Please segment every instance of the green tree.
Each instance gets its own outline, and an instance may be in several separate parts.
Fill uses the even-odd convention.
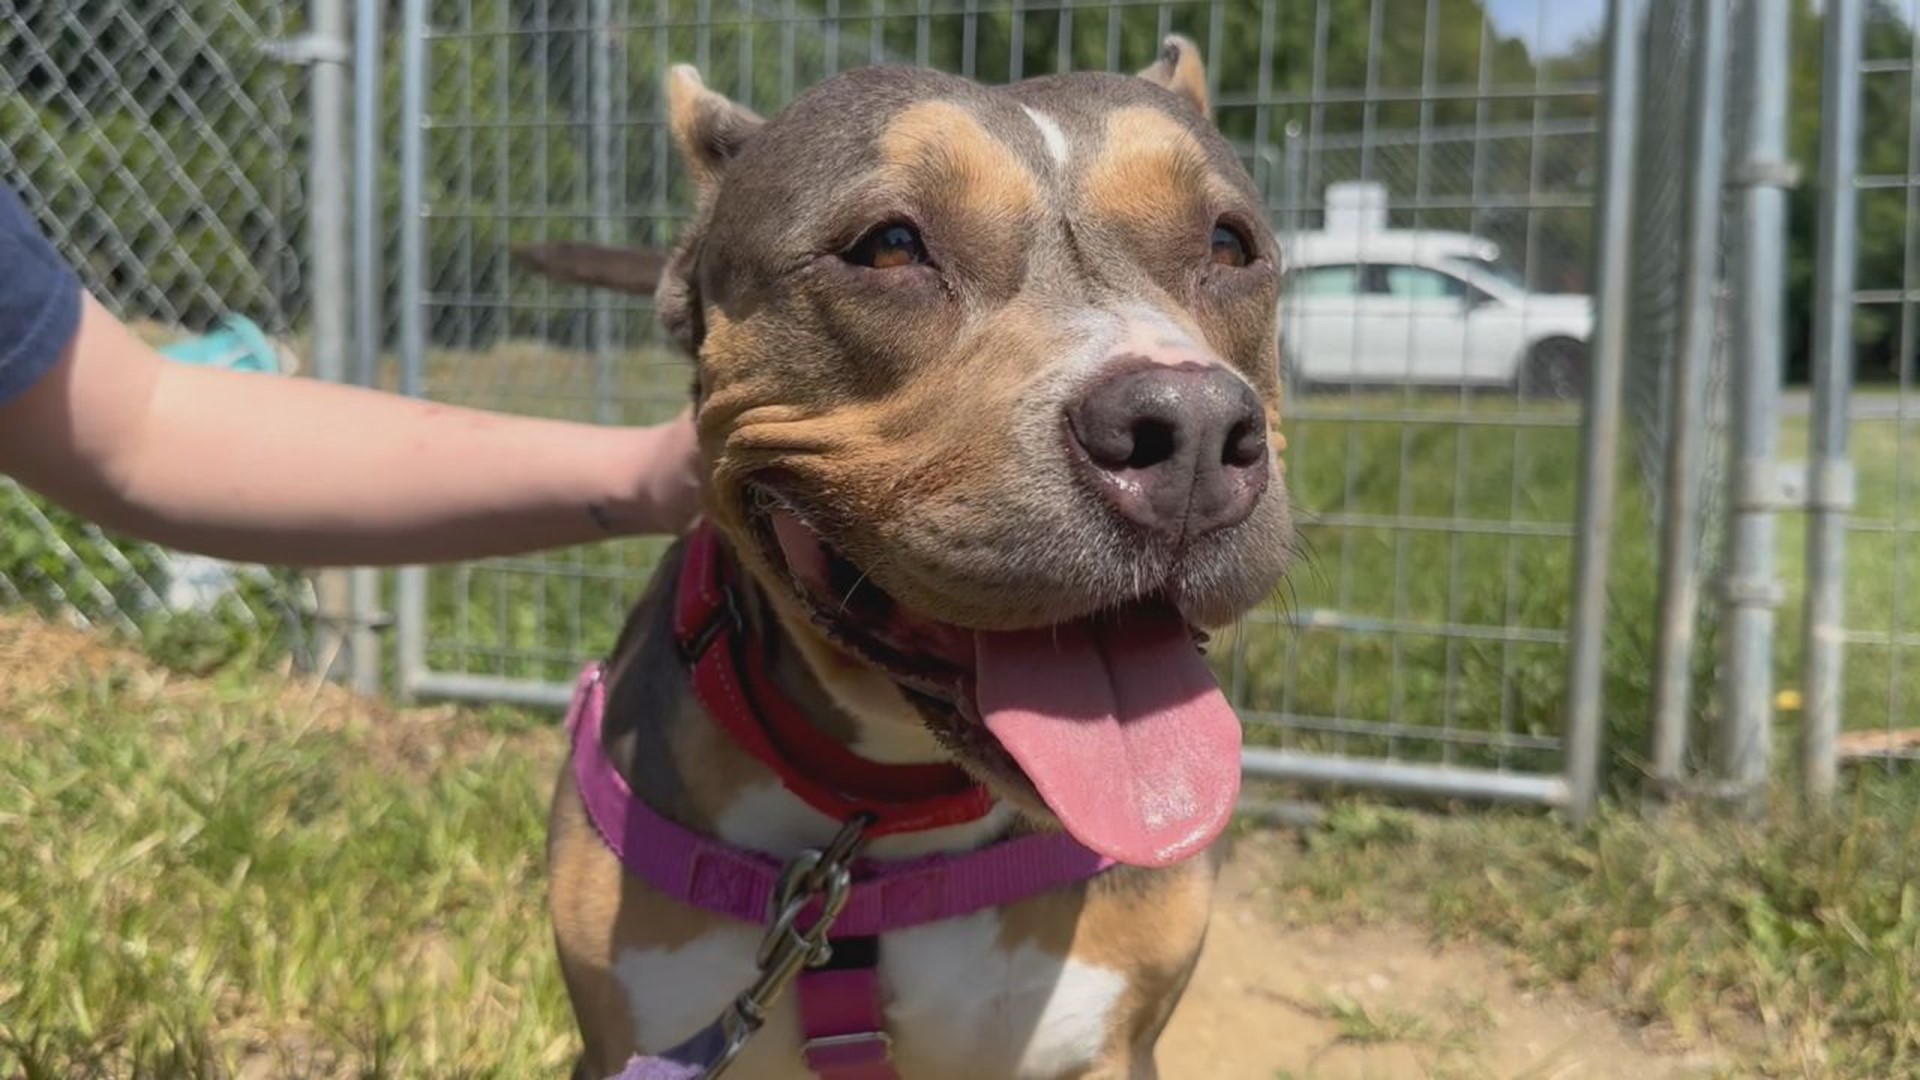
[[[1789,296],[1786,312],[1790,337],[1789,373],[1796,380],[1805,378],[1810,370],[1813,297],[1817,263],[1818,182],[1822,123],[1821,79],[1824,19],[1811,0],[1796,0],[1793,30],[1794,54],[1790,109],[1790,149],[1802,179],[1790,196]],[[1912,105],[1912,75],[1905,70],[1861,76],[1862,135],[1859,166],[1865,175],[1904,177],[1911,173]],[[1912,239],[1905,184],[1861,193],[1857,280],[1859,288],[1907,288],[1905,269],[1907,248]],[[1856,369],[1862,379],[1898,378],[1899,305],[1874,305],[1855,309]],[[1896,8],[1885,0],[1873,0],[1868,9],[1863,46],[1866,59],[1908,61],[1914,48],[1913,31]]]

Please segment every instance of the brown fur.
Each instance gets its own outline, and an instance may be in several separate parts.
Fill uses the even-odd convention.
[[[747,631],[769,642],[777,681],[828,734],[849,741],[881,724],[919,732],[921,713],[886,675],[834,647],[813,625],[755,531],[751,485],[770,482],[887,594],[912,611],[982,630],[1042,625],[1124,602],[1141,577],[1163,576],[1192,619],[1221,623],[1265,596],[1281,573],[1289,529],[1280,477],[1247,523],[1170,551],[1121,535],[1052,451],[1089,312],[1143,312],[1241,373],[1265,401],[1277,447],[1276,252],[1250,181],[1209,121],[1205,71],[1191,43],[1172,38],[1142,77],[1085,74],[1034,80],[995,90],[929,71],[863,68],[830,79],[769,121],[710,91],[690,68],[676,68],[669,82],[670,127],[701,193],[693,224],[664,266],[657,301],[665,327],[698,361],[698,431],[709,474],[707,512],[747,576]],[[1160,871],[1118,870],[1092,882],[1002,909],[1000,947],[1030,946],[1123,974],[1127,985],[1093,1076],[1153,1078],[1152,1047],[1191,975],[1205,932],[1215,857]],[[679,548],[664,561],[614,651],[606,746],[637,792],[669,818],[709,834],[748,790],[774,784],[772,774],[721,734],[694,703],[669,631]],[[585,1040],[582,1076],[620,1069],[638,1037],[614,966],[623,949],[681,949],[726,929],[718,918],[680,907],[624,872],[585,820],[569,774],[556,790],[551,827],[552,917],[566,981]],[[838,257],[868,229],[898,218],[918,225],[933,262],[879,277]],[[794,1028],[788,1006],[736,1075],[792,1076]],[[895,1032],[897,1056],[909,1080],[976,1076],[969,1062],[927,1059],[921,1032]],[[1231,272],[1206,265],[1214,220],[1243,222],[1254,264]],[[587,252],[573,279],[634,289],[633,266]],[[1071,169],[1056,162],[1027,108],[1049,116],[1075,148]],[[1001,791],[1030,814],[1014,830],[1052,827],[1030,797]],[[832,821],[799,822],[806,843],[824,842]]]

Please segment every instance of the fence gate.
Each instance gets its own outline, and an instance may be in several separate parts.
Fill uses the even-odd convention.
[[[1218,641],[1217,670],[1249,725],[1248,770],[1263,777],[1584,808],[1594,792],[1600,719],[1601,644],[1619,412],[1637,49],[1605,50],[1601,4],[1569,30],[1544,2],[1509,22],[1508,5],[1476,5],[1464,24],[1450,2],[1384,3],[987,3],[970,0],[408,0],[400,33],[400,329],[406,390],[439,400],[620,424],[665,420],[684,404],[689,367],[658,338],[648,302],[559,287],[508,264],[511,244],[549,240],[668,245],[690,206],[663,120],[662,78],[671,63],[695,62],[710,84],[767,114],[834,70],[875,62],[928,64],[993,83],[1065,69],[1139,70],[1170,30],[1202,45],[1222,130],[1243,150],[1296,266],[1288,287],[1289,469],[1306,554],[1284,592]],[[411,694],[545,704],[561,702],[577,664],[607,648],[661,548],[655,540],[403,574],[399,596],[400,676]],[[1637,28],[1640,5],[1624,3],[1617,16]],[[1601,85],[1614,85],[1618,108],[1604,112]]]

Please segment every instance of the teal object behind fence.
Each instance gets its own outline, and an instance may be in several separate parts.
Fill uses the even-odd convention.
[[[221,367],[233,370],[263,373],[281,373],[280,352],[256,323],[242,316],[230,315],[222,318],[208,333],[164,346],[159,351],[170,359],[199,366]]]
[[[229,315],[220,319],[208,332],[160,347],[158,351],[175,362],[254,373],[292,374],[294,367],[290,353],[284,366],[281,351],[257,324],[243,316]],[[273,579],[262,569],[202,556],[168,551],[163,564],[167,573],[162,594],[164,603],[175,613],[194,612],[210,615],[234,595],[239,579],[246,576],[270,587]],[[247,611],[244,604],[236,610]]]

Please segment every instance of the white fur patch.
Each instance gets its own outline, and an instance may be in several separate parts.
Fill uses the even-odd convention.
[[[966,1075],[1020,1078],[1049,1078],[1079,1074],[1096,1062],[1111,1039],[1114,1009],[1128,985],[1123,975],[1025,944],[1008,952],[997,944],[1001,923],[998,912],[989,911],[888,936],[881,945],[882,975],[893,996],[887,1017],[905,1056],[934,1068],[969,1062]]]
[[[1039,130],[1048,149],[1057,164],[1066,165],[1070,159],[1071,149],[1070,144],[1063,130],[1053,118],[1030,107],[1022,105],[1022,109]]]
[[[760,931],[749,926],[719,927],[679,948],[622,949],[612,965],[612,973],[622,985],[639,1044],[651,1051],[665,1050],[707,1024],[756,976],[755,956]]]
[[[1128,983],[1121,974],[1027,945],[1008,951],[999,947],[1000,915],[990,911],[885,936],[881,945],[881,980],[889,1002],[885,1016],[901,1074],[1044,1080],[1079,1075],[1096,1063],[1112,1041],[1115,1013]],[[679,1042],[713,1020],[753,976],[758,929],[744,926],[719,927],[681,948],[623,949],[612,969],[623,990],[640,1047],[655,1053]],[[794,995],[790,992],[776,1007],[742,1063],[743,1075],[798,1077],[796,1048],[801,1038]]]

